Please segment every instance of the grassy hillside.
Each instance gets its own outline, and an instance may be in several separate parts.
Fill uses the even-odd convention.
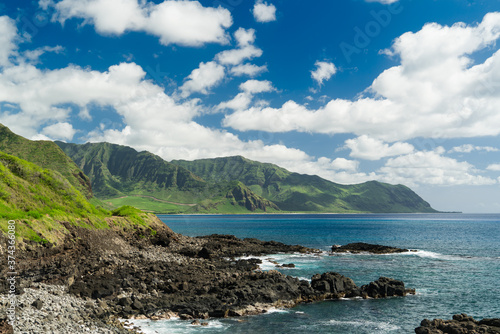
[[[78,190],[87,198],[93,197],[90,184],[90,180],[76,165],[54,142],[48,141],[32,141],[13,133],[6,127],[0,124],[0,151],[13,155],[42,167],[54,170],[59,172]]]
[[[67,226],[74,226],[94,230],[99,229],[140,230],[149,235],[154,235],[165,226],[157,222],[157,218],[133,208],[126,207],[110,212],[94,206],[64,177],[58,172],[42,168],[30,162],[8,154],[0,152],[0,228],[4,235],[7,231],[9,220],[16,220],[16,236],[19,241],[28,240],[40,243],[49,243],[58,244],[70,235]]]
[[[68,144],[61,142],[55,142],[84,172],[92,181],[94,194],[100,198],[117,197],[132,193],[139,194],[148,194],[160,192],[164,189],[169,189],[173,191],[172,200],[183,200],[182,192],[187,190],[191,191],[204,189],[205,182],[184,168],[166,162],[158,156],[148,152],[139,152],[129,147],[105,143],[89,143],[84,145]]]
[[[20,158],[0,152],[0,216],[5,219],[18,219],[30,217],[39,218],[43,215],[55,216],[62,215],[70,215],[75,217],[86,218],[92,215],[99,215],[104,214],[90,204],[84,196],[65,178],[60,173],[48,169],[44,169],[34,164]]]
[[[235,185],[227,181],[215,183],[206,181],[184,168],[168,162],[149,152],[139,152],[129,147],[106,143],[89,143],[81,145],[56,142],[61,148],[90,178],[94,194],[105,203],[113,206],[126,205],[132,205],[144,210],[159,213],[213,213],[226,212],[235,213],[264,212],[268,210],[277,210],[276,206],[270,202],[252,193],[249,188],[240,193],[244,197],[237,199],[227,194],[235,189]]]
[[[397,212],[436,212],[431,206],[410,189],[402,185],[391,185],[373,181],[355,185],[345,185],[337,184],[315,176],[293,173],[275,165],[248,160],[240,156],[233,157],[210,159],[205,159],[193,161],[174,160],[173,163],[188,169],[205,180],[215,182],[236,180],[241,182],[256,194],[276,204],[281,210],[292,211],[321,212],[382,212],[386,213]]]

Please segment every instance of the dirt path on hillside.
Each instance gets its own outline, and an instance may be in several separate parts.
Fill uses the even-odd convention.
[[[171,204],[184,206],[188,206],[192,207],[198,205],[196,204],[189,204],[173,202],[160,199],[156,198],[152,196],[140,195],[132,195],[128,196],[124,196],[118,198],[123,198],[132,197],[136,197],[149,198],[154,200],[160,202]]]

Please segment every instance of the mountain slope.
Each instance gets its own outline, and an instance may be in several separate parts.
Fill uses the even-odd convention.
[[[144,239],[161,242],[165,235],[171,232],[157,217],[129,207],[123,207],[111,213],[105,210],[97,208],[93,205],[59,172],[42,168],[32,163],[0,151],[0,219],[0,253],[5,252],[5,235],[9,232],[7,221],[15,220],[15,235],[18,243],[16,247],[25,248],[27,242],[32,241],[38,244],[44,244],[51,243],[57,245],[72,239],[77,240],[86,235],[85,230],[112,230],[122,233],[136,234]],[[80,231],[78,235],[72,234],[76,230]],[[108,244],[115,241],[107,240]]]
[[[306,175],[290,172],[285,169],[272,164],[252,161],[239,156],[233,157],[210,159],[204,159],[192,161],[176,160],[171,162],[189,170],[208,181],[216,182],[237,180],[241,182],[258,195],[275,203],[281,210],[292,211],[337,212],[436,212],[431,206],[410,189],[402,185],[391,185],[373,181],[355,185],[343,185],[328,181],[317,176]]]
[[[96,196],[103,198],[122,196],[130,193],[143,194],[149,194],[161,192],[166,188],[172,191],[201,190],[205,187],[206,182],[185,169],[176,165],[168,163],[159,157],[149,152],[139,152],[129,147],[107,143],[88,143],[83,145],[55,142],[84,172],[92,180],[93,190]],[[171,195],[173,199],[182,200],[181,195]]]
[[[237,187],[228,181],[220,182],[216,184],[209,183],[182,167],[172,164],[149,152],[139,152],[129,147],[107,143],[89,143],[82,145],[56,142],[61,148],[89,177],[92,183],[94,194],[99,198],[115,205],[132,205],[140,208],[162,213],[187,212],[223,212],[240,213],[273,210],[277,209],[274,204],[252,193],[250,189],[241,189],[235,192],[242,196],[236,200],[234,195],[228,194]]]
[[[31,216],[38,219],[41,215],[50,214],[68,214],[77,217],[86,217],[92,214],[100,214],[100,212],[88,202],[86,198],[58,172],[48,169],[44,169],[30,162],[8,154],[0,152],[0,216],[9,219],[15,219],[20,217]]]
[[[76,165],[54,142],[48,141],[32,141],[13,133],[6,127],[0,124],[0,151],[13,155],[33,163],[41,167],[51,169],[59,172],[78,190],[87,198],[93,197],[89,178],[85,175],[82,172]]]

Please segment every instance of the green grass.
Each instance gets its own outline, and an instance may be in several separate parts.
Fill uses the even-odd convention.
[[[148,198],[136,196],[128,196],[124,197],[111,199],[104,199],[103,202],[111,205],[114,207],[126,206],[124,205],[132,206],[141,210],[149,212],[158,213],[168,214],[177,213],[181,213],[189,211],[191,207],[187,206],[177,205],[163,202]]]
[[[0,151],[13,155],[22,159],[33,163],[41,167],[57,171],[87,198],[91,198],[92,194],[90,188],[90,181],[88,177],[84,175],[72,160],[52,141],[32,141],[12,133],[8,128],[0,124]]]
[[[42,168],[32,163],[11,155],[0,152],[0,208],[0,229],[7,234],[9,220],[15,220],[16,232],[16,239],[22,244],[23,240],[30,240],[42,244],[50,243],[57,244],[67,237],[68,231],[62,222],[88,229],[108,229],[116,225],[123,229],[134,229],[140,226],[149,230],[149,234],[156,234],[154,217],[131,207],[119,208],[112,213],[100,207],[96,207],[92,204],[66,179],[58,172]]]

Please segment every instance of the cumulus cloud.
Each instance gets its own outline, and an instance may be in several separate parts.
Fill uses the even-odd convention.
[[[16,41],[17,37],[17,29],[14,20],[6,16],[1,16],[0,19],[0,67],[6,66],[11,64],[10,57],[14,55],[17,49],[17,45]]]
[[[380,160],[381,158],[400,155],[407,154],[413,152],[414,148],[411,144],[399,142],[390,145],[380,140],[364,135],[357,138],[346,140],[345,143],[345,147],[351,150],[350,156],[356,158],[371,160]]]
[[[214,87],[220,83],[223,79],[225,75],[225,68],[213,61],[205,63],[200,63],[199,67],[191,72],[191,74],[187,77],[185,82],[180,88],[182,97],[187,97],[193,93],[197,92],[203,94],[208,94],[210,89]]]
[[[121,114],[134,107],[137,107],[136,118],[147,113],[153,113],[148,116],[152,119],[167,115],[173,119],[182,120],[190,119],[197,111],[196,107],[191,104],[177,105],[172,98],[164,94],[162,88],[143,80],[146,74],[141,67],[133,63],[123,63],[109,67],[108,71],[100,72],[73,66],[55,70],[48,70],[42,71],[29,64],[23,64],[5,69],[0,77],[0,100],[18,105],[20,111],[14,111],[4,110],[0,116],[0,121],[16,129],[18,133],[31,137],[39,126],[48,123],[65,122],[70,116],[73,109],[61,106],[71,104],[84,109],[90,104],[102,106],[111,105]]]
[[[248,80],[239,86],[240,90],[241,90],[248,93],[255,94],[265,92],[270,92],[275,90],[275,89],[270,81],[266,80]]]
[[[258,48],[253,45],[248,45],[241,48],[233,49],[220,52],[216,57],[219,63],[226,65],[237,65],[241,63],[246,60],[250,60],[254,58],[262,56],[263,52],[262,50]]]
[[[320,61],[316,61],[315,65],[316,69],[312,71],[311,72],[311,77],[316,81],[319,86],[321,86],[325,80],[327,81],[335,74],[337,70],[334,64],[330,62]]]
[[[76,132],[76,131],[70,123],[65,122],[61,122],[52,125],[46,126],[42,131],[42,133],[46,135],[50,138],[52,139],[65,140],[72,140]]]
[[[72,18],[80,18],[84,20],[84,24],[93,24],[98,33],[103,34],[121,35],[128,31],[142,31],[157,36],[163,45],[176,44],[190,46],[198,46],[208,43],[228,43],[229,39],[225,30],[232,25],[232,18],[230,12],[222,7],[216,8],[203,7],[198,1],[181,1],[167,0],[157,4],[152,2],[133,0],[64,0],[55,3],[44,2],[45,7],[52,5],[56,11],[53,19],[63,23]]]
[[[243,110],[249,107],[252,101],[255,94],[274,91],[275,89],[270,81],[265,80],[261,81],[257,80],[249,80],[239,85],[239,88],[242,92],[236,95],[232,100],[220,103],[216,108],[216,110],[223,110],[227,109],[238,110]]]
[[[250,45],[254,43],[256,38],[254,29],[245,29],[240,27],[234,34],[236,40],[238,44],[238,46],[243,47]]]
[[[380,169],[381,178],[389,180],[394,183],[400,183],[412,186],[416,184],[439,185],[443,186],[460,185],[489,185],[496,184],[497,180],[486,177],[479,174],[475,167],[467,162],[461,162],[451,158],[442,156],[444,148],[439,148],[433,151],[420,151],[390,159],[386,162],[385,166]]]
[[[276,19],[276,7],[272,4],[268,4],[267,2],[263,2],[263,0],[258,0],[255,4],[253,9],[253,13],[254,17],[257,22],[263,22],[261,23],[275,21]]]
[[[343,158],[337,158],[331,162],[331,165],[334,170],[338,170],[355,171],[357,170],[359,166],[359,162],[358,161],[350,160]]]
[[[65,50],[62,46],[58,45],[59,46],[52,47],[46,46],[38,48],[34,50],[28,50],[23,53],[23,55],[24,59],[32,63],[38,63],[39,61],[40,55],[41,57],[44,53],[51,52],[59,54],[57,53],[61,53]]]
[[[500,164],[491,164],[485,169],[492,171],[500,171]]]
[[[291,100],[277,108],[251,108],[225,116],[224,125],[240,130],[262,130],[272,132],[297,131],[328,134],[349,133],[368,136],[388,142],[404,141],[415,137],[438,138],[459,138],[500,134],[500,93],[500,51],[491,51],[490,46],[494,45],[500,35],[500,13],[488,13],[478,25],[456,24],[452,26],[444,26],[433,23],[427,24],[419,31],[406,33],[397,38],[386,54],[400,59],[400,64],[386,70],[378,76],[362,96],[355,100],[335,99],[318,109],[312,110]],[[471,55],[481,50],[492,53],[481,63],[474,63]]]
[[[312,171],[319,162],[300,150],[281,145],[267,145],[259,140],[243,141],[233,134],[226,131],[208,128],[192,120],[203,112],[198,99],[187,100],[182,103],[165,93],[163,88],[145,79],[146,73],[140,66],[134,63],[122,63],[111,66],[105,71],[98,71],[73,65],[63,68],[51,70],[40,70],[32,63],[22,61],[13,65],[6,56],[6,68],[0,68],[0,123],[10,127],[15,132],[31,139],[55,139],[72,140],[79,130],[72,127],[70,119],[80,114],[88,119],[92,116],[98,120],[98,109],[88,107],[108,107],[115,111],[122,119],[124,126],[119,129],[99,126],[82,138],[91,141],[104,141],[131,146],[139,150],[148,150],[168,160],[181,158],[187,159],[211,158],[220,156],[243,155],[251,159],[278,164],[299,172]],[[202,70],[192,75],[186,83],[192,82],[185,87],[186,91],[203,91],[212,85],[201,79],[205,68],[217,68],[218,64],[203,63],[199,66]],[[251,95],[273,89],[271,83],[264,81],[249,81],[241,85],[242,93]],[[0,28],[1,32],[16,31],[12,21],[4,20],[7,24]],[[11,34],[4,45],[11,46],[9,50],[16,50],[15,34]]]
[[[499,151],[499,149],[494,147],[486,146],[475,146],[470,144],[466,144],[461,146],[453,147],[450,151],[449,149],[449,153],[470,153],[474,151],[478,151],[495,152]]]
[[[260,66],[259,66],[252,64],[240,64],[242,65],[233,66],[230,71],[231,74],[235,76],[241,76],[246,75],[252,77],[254,77],[268,71],[267,67],[266,65]]]
[[[228,101],[222,102],[216,107],[216,110],[224,110],[228,109],[237,110],[242,110],[248,108],[251,103],[253,99],[252,95],[245,92],[242,92],[237,94],[234,98]]]

